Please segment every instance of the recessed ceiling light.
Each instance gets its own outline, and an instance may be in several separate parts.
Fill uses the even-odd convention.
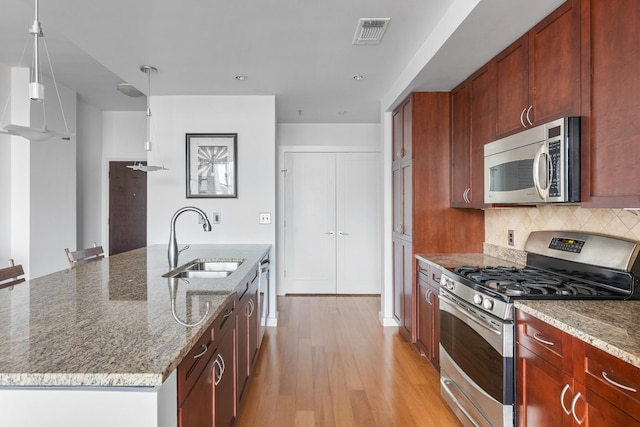
[[[339,110],[338,115],[342,116],[340,115],[344,115],[348,114],[348,111],[340,111]]]
[[[245,81],[249,78],[245,75],[236,75],[235,78],[236,80],[241,81]]]
[[[364,75],[354,75],[353,78],[354,80],[359,81],[363,80],[367,77]]]

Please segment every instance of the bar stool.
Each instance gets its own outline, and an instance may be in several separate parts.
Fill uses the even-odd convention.
[[[0,269],[0,289],[24,282],[25,281],[24,277],[18,277],[23,275],[24,271],[22,265],[15,265],[13,259],[9,259],[10,266],[5,268]]]
[[[104,252],[102,246],[98,246],[95,242],[94,246],[90,248],[73,251],[69,251],[69,249],[65,247],[65,252],[68,258],[71,268],[94,261],[104,258]]]

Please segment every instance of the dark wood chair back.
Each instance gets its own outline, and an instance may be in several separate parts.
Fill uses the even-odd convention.
[[[25,281],[24,277],[18,277],[24,275],[24,271],[22,265],[16,265],[0,269],[0,289],[12,286],[21,283]]]
[[[70,264],[72,268],[84,264],[104,258],[104,252],[102,246],[94,245],[94,247],[79,250],[75,251],[69,251],[68,247],[65,250]]]

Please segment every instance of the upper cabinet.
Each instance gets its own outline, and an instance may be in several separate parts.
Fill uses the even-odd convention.
[[[451,207],[459,207],[484,208],[484,144],[490,142],[495,139],[495,130],[493,125],[495,121],[495,66],[491,63],[477,71],[451,93],[451,157],[452,161],[451,174]]]
[[[496,66],[496,110],[495,127],[496,137],[501,137],[560,117],[581,115],[581,27],[580,0],[569,0],[533,28],[490,62]]]
[[[586,207],[640,208],[640,122],[637,117],[640,110],[640,54],[637,43],[640,38],[640,3],[636,0],[614,0],[605,2],[593,0],[583,0],[583,58],[591,58],[583,70],[583,96],[590,100],[590,106],[584,114],[582,130],[582,205]]]

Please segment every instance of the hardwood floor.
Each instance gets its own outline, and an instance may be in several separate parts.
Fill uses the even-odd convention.
[[[367,296],[288,296],[278,298],[279,315],[277,328],[267,328],[254,374],[245,400],[240,410],[236,427],[271,426],[285,427],[356,426],[402,427],[417,426],[462,426],[439,395],[439,374],[428,361],[419,355],[406,340],[399,335],[397,328],[383,328],[379,322],[380,298]]]

